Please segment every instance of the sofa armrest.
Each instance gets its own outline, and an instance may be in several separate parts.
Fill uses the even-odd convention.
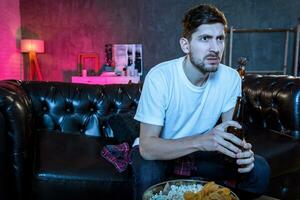
[[[6,145],[6,141],[5,134],[6,130],[4,118],[1,112],[0,113],[0,178],[0,199],[8,199],[7,190],[6,184],[8,180],[7,175],[7,162]]]
[[[246,98],[245,115],[244,121],[249,127],[268,129],[292,136],[297,139],[300,139],[300,115],[299,117],[300,109],[300,78],[296,77],[280,75],[247,75],[243,87],[243,91]]]
[[[26,171],[30,169],[27,162],[29,158],[29,145],[31,133],[30,129],[31,119],[30,102],[26,94],[18,82],[19,81],[0,81],[0,111],[2,118],[0,124],[5,124],[5,129],[1,128],[1,156],[1,161],[4,172],[0,172],[1,174],[4,173],[7,179],[6,186],[7,190],[5,191],[8,199],[21,199],[25,197],[26,189],[26,175],[31,174]]]

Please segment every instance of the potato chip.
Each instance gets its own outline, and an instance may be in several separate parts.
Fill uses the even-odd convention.
[[[207,183],[206,183],[200,191],[195,193],[193,192],[185,192],[184,195],[184,200],[234,200],[236,199],[231,196],[231,192],[229,188],[219,186],[212,181]]]

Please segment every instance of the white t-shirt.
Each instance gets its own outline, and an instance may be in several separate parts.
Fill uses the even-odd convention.
[[[241,95],[241,80],[236,70],[222,64],[220,64],[217,71],[210,74],[205,84],[200,87],[193,85],[186,76],[183,69],[183,63],[185,56],[184,57],[161,63],[152,68],[147,75],[144,83],[136,114],[134,118],[141,122],[156,125],[163,126],[162,132],[160,136],[165,139],[174,139],[204,133],[214,127],[222,113],[227,111],[234,107],[236,102],[237,96]],[[138,143],[137,139],[134,145]]]

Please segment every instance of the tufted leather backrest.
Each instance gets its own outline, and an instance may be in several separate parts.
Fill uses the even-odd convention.
[[[115,113],[134,111],[137,106],[141,91],[141,84],[119,85],[92,85],[56,82],[41,82],[25,81],[20,84],[30,97],[32,105],[32,115],[36,129],[45,129],[51,131],[56,131],[66,133],[92,135],[98,136],[104,133],[106,119],[111,115]],[[243,87],[247,102],[246,109],[246,123],[258,128],[265,128],[288,134],[296,138],[300,137],[300,78],[290,76],[274,75],[247,75]]]
[[[38,82],[30,81],[28,82],[22,82],[21,85],[30,97],[32,106],[32,111],[35,129],[42,129],[50,131],[75,134],[81,134],[99,136],[102,134],[105,127],[105,122],[108,117],[113,114],[116,113],[135,111],[141,91],[140,84],[118,85],[92,85],[56,82]]]
[[[247,123],[258,128],[266,128],[290,135],[296,138],[300,138],[300,78],[298,77],[275,75],[248,75],[245,80],[243,88],[246,98],[245,119]]]

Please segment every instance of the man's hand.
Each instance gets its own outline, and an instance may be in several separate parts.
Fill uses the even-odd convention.
[[[244,151],[237,154],[237,164],[241,166],[238,168],[238,172],[241,173],[247,173],[251,171],[254,167],[254,154],[252,150],[251,151],[252,145],[249,143],[244,142],[243,149],[244,147]]]
[[[243,141],[234,135],[225,131],[226,130],[228,126],[234,126],[238,128],[242,128],[241,127],[237,122],[230,120],[228,120],[218,125],[207,133],[208,134],[202,135],[200,136],[201,140],[201,150],[204,151],[217,151],[233,158],[237,158],[237,154],[242,152],[241,147],[243,147],[244,143]],[[239,155],[243,157],[243,159],[245,155]]]
[[[231,120],[229,120],[220,124],[206,134],[202,136],[201,140],[203,145],[201,150],[206,151],[217,151],[233,158],[237,158],[236,163],[241,166],[237,169],[239,173],[248,173],[253,169],[254,165],[254,154],[251,149],[252,145],[240,139],[234,135],[226,132],[227,126],[234,126],[238,128],[242,128],[239,123]]]

